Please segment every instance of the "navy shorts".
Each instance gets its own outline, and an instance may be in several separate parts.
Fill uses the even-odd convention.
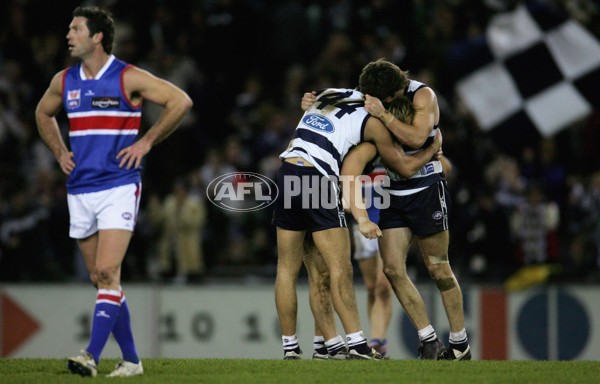
[[[274,204],[273,218],[272,223],[277,227],[289,230],[305,230],[312,232],[333,228],[347,227],[346,220],[340,197],[339,188],[328,177],[323,175],[314,167],[305,167],[283,162],[278,172],[276,181],[279,192],[278,197]]]
[[[410,195],[402,196],[397,196],[390,193],[390,207],[380,211],[380,216],[379,225],[380,229],[402,228],[407,227],[416,235],[423,236],[434,234],[449,229],[449,211],[451,204],[451,200],[447,185],[445,180],[440,180],[424,190]]]

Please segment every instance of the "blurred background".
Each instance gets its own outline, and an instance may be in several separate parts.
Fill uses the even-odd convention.
[[[388,0],[332,0],[328,1],[204,0],[175,2],[157,0],[59,1],[5,0],[0,3],[0,282],[83,282],[88,280],[75,244],[68,236],[65,178],[37,133],[33,111],[54,74],[71,64],[65,38],[73,9],[82,3],[110,8],[116,21],[115,55],[170,81],[187,91],[194,101],[193,111],[170,138],[153,149],[144,162],[144,190],[138,225],[123,268],[123,281],[193,284],[227,280],[271,281],[275,276],[276,244],[270,209],[247,213],[228,212],[215,207],[206,197],[206,185],[217,176],[233,171],[250,171],[273,177],[280,163],[278,156],[285,148],[301,115],[300,101],[304,92],[330,87],[356,87],[361,68],[372,60],[387,58],[436,91],[440,107],[445,152],[455,167],[448,179],[452,195],[450,259],[461,282],[527,285],[544,281],[600,283],[600,156],[595,145],[600,142],[599,74],[600,3],[593,0],[484,1]],[[543,56],[557,51],[552,28],[570,22],[566,35],[575,38],[575,42],[561,41],[571,58],[554,63]],[[491,62],[510,68],[508,82],[495,83],[500,77],[468,77]],[[417,251],[408,259],[416,281],[429,279]],[[567,82],[574,104],[559,93],[538,97],[541,92],[552,88],[552,82]],[[548,42],[550,48],[538,49],[539,45],[520,46],[518,40],[533,30],[538,42]],[[176,255],[173,239],[185,231],[189,248],[186,255]],[[155,121],[160,110],[146,104],[143,116],[145,129]],[[510,19],[519,8],[528,12],[537,27],[532,28],[523,18]],[[538,103],[553,96],[556,106],[566,106],[566,113]],[[489,110],[477,110],[477,103],[493,92]],[[524,267],[541,267],[536,276],[523,276]],[[516,57],[525,51],[536,54],[533,60]],[[66,117],[58,115],[61,128],[67,133]],[[502,29],[497,41],[491,25]]]

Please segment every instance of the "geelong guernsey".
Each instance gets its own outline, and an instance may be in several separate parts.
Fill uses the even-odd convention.
[[[414,175],[407,179],[399,175],[389,168],[386,168],[391,181],[389,188],[386,188],[389,193],[396,196],[403,196],[413,194],[421,191],[441,180],[445,179],[440,161],[434,159],[427,163]],[[410,102],[413,102],[415,93],[426,85],[418,81],[410,80],[408,85],[405,90],[404,94]],[[411,148],[403,145],[403,149],[407,155],[413,154],[430,145],[433,141],[437,132],[438,123],[433,128],[429,136],[421,148],[417,149]]]
[[[119,161],[116,157],[120,150],[134,143],[140,128],[142,105],[133,106],[123,91],[122,77],[125,71],[132,67],[111,55],[107,62],[94,79],[86,79],[81,64],[70,67],[64,72],[63,83],[63,104],[69,120],[69,140],[71,149],[74,155],[75,168],[71,173],[67,182],[67,193],[74,194],[95,192],[141,181],[140,169],[119,168]]]
[[[350,148],[364,140],[364,129],[369,116],[364,107],[364,95],[356,90],[349,89],[327,88],[317,93],[316,101],[304,114],[287,149],[280,155],[281,159],[300,157],[305,159],[314,165],[322,175],[339,177],[342,162]]]

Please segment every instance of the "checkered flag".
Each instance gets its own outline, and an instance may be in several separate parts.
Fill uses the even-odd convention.
[[[552,136],[561,130],[589,115],[594,108],[600,107],[600,45],[596,38],[577,22],[563,15],[556,14],[555,10],[541,7],[539,1],[522,3],[512,11],[495,15],[486,26],[486,37],[470,47],[470,62],[462,67],[463,75],[456,84],[456,91],[483,130],[490,132],[492,136],[520,141],[535,138]]]

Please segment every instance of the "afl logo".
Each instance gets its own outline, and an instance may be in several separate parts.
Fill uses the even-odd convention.
[[[217,177],[210,182],[207,188],[206,193],[209,200],[216,206],[225,210],[242,212],[251,211],[256,211],[265,208],[274,203],[278,195],[278,188],[274,181],[264,175],[248,172],[234,172]]]
[[[442,219],[443,215],[441,211],[437,211],[432,214],[432,217],[434,220],[438,220]]]
[[[334,126],[330,120],[322,116],[314,114],[310,114],[302,118],[302,122],[308,127],[315,130],[330,133],[334,133]]]
[[[81,89],[77,89],[73,90],[67,90],[67,107],[70,109],[75,109],[79,107],[81,98],[80,96],[81,94]]]
[[[123,214],[122,212],[122,218],[126,220],[131,220],[132,218],[132,214],[128,212],[124,212]]]

